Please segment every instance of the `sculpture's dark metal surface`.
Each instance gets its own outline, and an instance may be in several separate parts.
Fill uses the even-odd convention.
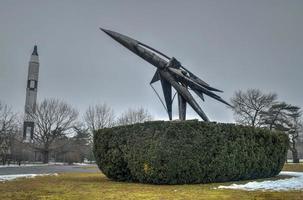
[[[164,106],[168,114],[170,120],[172,120],[172,105],[174,98],[172,95],[172,87],[177,91],[178,97],[179,119],[184,121],[186,118],[186,104],[187,102],[204,121],[209,121],[209,119],[195,100],[189,90],[190,89],[196,94],[204,101],[204,94],[213,98],[229,106],[231,106],[219,96],[213,92],[222,92],[222,91],[212,87],[208,84],[196,76],[184,67],[181,64],[178,60],[173,57],[171,58],[164,54],[149,46],[131,38],[116,32],[100,28],[103,31],[108,35],[131,51],[145,60],[156,67],[158,68],[150,83],[151,85],[157,81],[161,81],[165,102],[165,106],[164,104],[158,94],[157,94]]]

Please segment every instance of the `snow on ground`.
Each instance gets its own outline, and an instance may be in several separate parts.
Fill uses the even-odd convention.
[[[20,166],[16,164],[4,165],[0,165],[0,168],[15,167],[26,167],[41,166],[57,165],[67,165],[67,163],[57,162],[50,162],[46,164],[41,163],[29,164],[21,164]],[[92,164],[86,163],[73,163],[73,165],[82,166],[87,166]]]
[[[272,190],[276,191],[295,190],[303,190],[303,172],[295,172],[283,171],[279,174],[282,175],[292,176],[291,178],[263,181],[259,182],[255,181],[249,182],[245,184],[234,184],[227,186],[220,186],[215,189],[236,189],[252,191],[255,190]]]
[[[89,166],[95,163],[73,163],[73,165],[82,166]]]
[[[293,163],[293,160],[291,159],[287,159],[287,164],[296,164],[298,163]],[[302,163],[303,161],[303,159],[299,159],[299,163]]]
[[[0,175],[0,182],[9,181],[19,178],[33,178],[39,176],[48,176],[52,175],[57,176],[58,174],[56,173],[52,173],[54,174],[23,174],[7,175]]]
[[[45,166],[49,164],[21,164],[20,166],[16,164],[11,164],[9,165],[0,165],[0,168],[15,167],[25,167],[40,166]]]

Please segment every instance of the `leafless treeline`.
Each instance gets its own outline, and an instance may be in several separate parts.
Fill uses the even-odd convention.
[[[33,139],[28,143],[24,143],[22,128],[24,119],[12,111],[11,107],[3,103],[0,103],[0,161],[5,164],[11,161],[20,162],[27,160],[36,161],[38,160],[46,163],[52,160],[70,162],[82,162],[86,159],[93,160],[92,149],[92,136],[94,131],[102,128],[137,123],[152,120],[152,117],[146,109],[141,108],[133,109],[129,109],[120,115],[116,117],[112,108],[106,104],[101,104],[89,106],[83,116],[79,116],[79,112],[66,102],[55,99],[46,99],[36,105],[35,112],[30,113],[29,118],[35,122],[35,126]]]
[[[6,164],[5,163],[8,158],[6,157],[10,154],[11,148],[14,142],[14,139],[17,135],[18,125],[17,114],[13,112],[11,108],[7,105],[0,102],[0,155],[2,164]]]

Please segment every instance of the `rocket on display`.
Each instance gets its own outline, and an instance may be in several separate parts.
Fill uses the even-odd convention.
[[[169,119],[172,120],[172,104],[175,96],[176,95],[172,96],[172,88],[174,88],[178,97],[179,119],[184,121],[186,118],[186,104],[189,104],[198,115],[205,121],[209,121],[207,116],[193,97],[191,92],[193,92],[204,101],[204,95],[208,96],[229,106],[232,106],[214,92],[222,92],[222,91],[211,86],[196,76],[182,65],[176,58],[170,57],[155,49],[141,42],[116,32],[100,28],[103,31],[112,38],[131,51],[137,55],[157,68],[156,72],[151,81],[150,84],[153,88],[152,84],[158,81],[162,82],[161,83],[165,101],[165,103],[159,98],[164,107],[168,114]],[[157,96],[160,97],[158,94],[157,92]]]
[[[23,140],[26,142],[31,142],[33,138],[34,132],[34,122],[31,118],[31,113],[35,113],[36,102],[37,98],[38,74],[39,76],[39,58],[37,48],[36,44],[30,58],[28,70],[28,75],[26,93],[25,110],[25,114],[23,128]]]

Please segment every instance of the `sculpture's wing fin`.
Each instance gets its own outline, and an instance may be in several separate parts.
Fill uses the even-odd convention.
[[[182,95],[178,94],[178,101],[179,115],[179,119],[182,120],[186,120],[186,110],[187,106],[186,101]]]
[[[159,70],[157,70],[154,75],[150,83],[151,86],[156,93],[159,99],[163,105],[167,112],[170,120],[172,120],[172,87],[170,83],[166,80],[162,78],[159,72]],[[165,106],[164,103],[159,95],[152,85],[154,83],[158,81],[161,80],[161,84],[164,96],[165,102]]]
[[[220,97],[221,98],[214,98],[217,100],[227,105],[232,108],[233,108],[233,106],[224,100]]]
[[[209,90],[219,92],[223,92],[223,91],[212,87],[207,83],[206,82],[202,80],[187,69],[186,68],[182,66],[182,69],[186,71],[188,73],[191,80],[201,85]]]
[[[162,78],[161,77],[158,70],[157,69],[150,83],[150,84],[154,84],[153,83],[158,81]]]
[[[203,86],[209,90],[217,92],[223,92],[223,91],[209,86]]]
[[[233,106],[229,104],[229,103],[224,100],[219,96],[215,94],[210,92],[210,93],[206,95],[211,96],[209,97],[213,98],[231,107],[233,107]]]
[[[162,87],[165,100],[167,110],[168,116],[169,114],[169,119],[172,120],[172,86],[167,80],[163,79],[161,79],[161,83]]]
[[[188,82],[189,87],[203,100],[204,99],[202,95],[204,94],[221,102],[231,107],[232,107],[229,103],[225,101],[219,96],[210,90],[208,90],[208,88],[201,86],[197,84],[191,83],[193,82]]]
[[[196,90],[193,90],[195,93],[196,94],[203,100],[201,101],[205,101],[203,93]]]
[[[192,78],[198,83],[204,86],[209,86],[209,84],[208,84],[204,81],[199,78],[190,71],[183,66],[182,65],[182,69],[186,71],[189,75],[191,78]]]

